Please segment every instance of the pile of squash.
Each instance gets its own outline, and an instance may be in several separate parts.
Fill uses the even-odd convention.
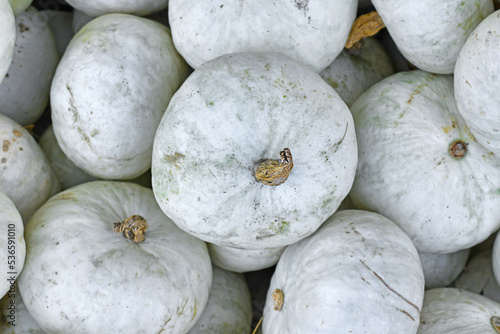
[[[229,333],[233,334],[336,333],[500,333],[500,242],[495,241],[500,222],[500,3],[492,0],[277,0],[228,1],[160,0],[0,0],[0,264],[0,333]]]

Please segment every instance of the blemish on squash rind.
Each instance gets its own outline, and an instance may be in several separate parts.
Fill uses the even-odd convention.
[[[165,155],[163,159],[166,162],[173,165],[175,168],[179,169],[181,168],[179,164],[179,163],[182,159],[186,157],[186,156],[180,153],[176,152],[172,155]]]
[[[289,231],[290,227],[290,222],[284,221],[286,220],[282,220],[280,221],[276,221],[272,223],[269,229],[275,233],[278,234]]]

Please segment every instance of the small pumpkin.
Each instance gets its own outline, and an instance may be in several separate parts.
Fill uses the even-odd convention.
[[[242,274],[229,271],[213,266],[213,277],[211,289],[206,308],[193,328],[187,334],[246,334],[250,333],[252,317],[252,305],[250,292],[245,278]]]
[[[460,51],[454,73],[454,89],[458,110],[467,123],[476,140],[497,156],[500,156],[500,112],[498,107],[500,103],[500,98],[496,89],[500,83],[500,62],[498,56],[500,52],[500,37],[496,32],[500,24],[500,10],[497,10],[482,21],[470,35]]]
[[[32,216],[25,229],[27,252],[24,268],[18,279],[19,290],[29,312],[44,331],[50,333],[136,333],[145,332],[186,333],[196,322],[205,309],[212,281],[212,268],[206,244],[182,231],[166,217],[156,203],[152,190],[129,182],[95,181],[79,185],[55,195]]]
[[[0,31],[2,31],[2,34],[0,34],[0,84],[3,81],[13,58],[14,48],[16,33],[15,20],[11,5],[8,0],[0,0]]]
[[[23,221],[20,214],[15,205],[5,192],[0,189],[0,246],[1,244],[0,253],[1,264],[3,269],[0,275],[0,298],[10,293],[10,297],[14,296],[16,292],[16,288],[14,284],[24,265],[26,252],[26,246],[24,236],[24,228]]]
[[[418,68],[429,72],[443,74],[452,74],[458,55],[468,36],[480,22],[494,10],[492,0],[465,1],[461,0],[443,0],[436,2],[430,0],[420,1],[372,0],[373,5],[382,19],[387,29],[398,48],[407,60]]]
[[[428,289],[440,287],[445,287],[451,284],[460,274],[463,270],[467,262],[470,253],[470,249],[465,249],[451,253],[419,253],[425,279],[425,288]]]
[[[173,96],[156,132],[153,148],[152,173],[153,190],[161,208],[181,229],[208,242],[224,246],[248,249],[261,249],[291,244],[313,233],[339,206],[350,190],[356,169],[357,148],[352,117],[348,108],[335,91],[318,74],[287,56],[274,53],[236,53],[222,56],[205,63],[196,69]]]
[[[59,61],[59,56],[53,32],[47,24],[40,24],[45,19],[36,8],[30,6],[16,17],[16,39],[13,58],[6,77],[0,86],[0,111],[22,125],[33,124],[39,119],[49,103],[50,88],[53,76]]]
[[[284,54],[306,65],[318,73],[328,66],[341,52],[347,39],[356,15],[358,1],[332,0],[308,1],[301,0],[293,1],[284,0],[274,1],[261,0],[229,2],[186,0],[169,0],[169,20],[175,47],[192,68],[196,68],[205,62],[224,54],[246,52],[275,52]]]
[[[408,236],[395,224],[379,214],[358,210],[343,210],[337,212],[331,217],[311,236],[287,247],[276,266],[269,288],[263,314],[263,333],[356,333],[375,330],[381,333],[416,333],[418,327],[424,292],[424,277],[418,253]]]
[[[101,178],[126,180],[139,176],[149,169],[151,164],[151,150],[156,129],[172,95],[187,75],[187,65],[174,48],[169,30],[163,25],[148,19],[125,14],[107,14],[92,20],[73,37],[58,65],[51,87],[51,113],[54,132],[61,149],[74,163],[88,174]]]
[[[0,168],[2,172],[0,175],[0,186],[15,204],[25,222],[29,219],[34,212],[46,201],[53,195],[62,189],[44,153],[39,145],[28,131],[15,121],[0,113],[0,144],[2,148],[0,152]]]
[[[130,0],[123,0],[119,1],[109,0],[66,0],[68,4],[77,9],[84,12],[89,15],[95,17],[112,13],[120,13],[133,14],[139,16],[144,16],[167,8],[168,4],[168,0],[144,0],[140,1]]]
[[[488,150],[476,141],[457,109],[453,93],[453,78],[448,75],[433,74],[420,70],[396,73],[374,85],[355,101],[351,108],[355,122],[359,151],[358,169],[350,195],[358,208],[375,211],[387,217],[400,226],[411,237],[420,253],[451,253],[474,246],[484,240],[500,226],[500,161]]]
[[[481,333],[484,334],[498,334],[500,331],[500,303],[478,294],[462,289],[442,287],[428,290],[425,292],[418,334],[454,333],[459,334]]]

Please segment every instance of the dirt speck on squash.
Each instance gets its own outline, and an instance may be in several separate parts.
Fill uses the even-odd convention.
[[[9,149],[11,143],[9,142],[11,141],[5,140],[3,142],[3,152],[7,152]]]

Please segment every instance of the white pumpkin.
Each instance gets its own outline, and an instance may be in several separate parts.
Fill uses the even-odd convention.
[[[442,0],[438,1],[428,0],[372,0],[373,5],[382,19],[388,31],[401,53],[414,65],[420,69],[438,74],[452,74],[459,53],[462,46],[471,32],[479,23],[483,19],[493,11],[493,4],[491,0],[464,1],[460,0]]]
[[[153,149],[152,176],[153,189],[161,208],[182,229],[210,243],[238,248],[259,249],[284,246],[295,242],[311,234],[336,210],[351,188],[357,162],[357,148],[352,117],[348,108],[335,91],[316,73],[285,55],[272,53],[240,53],[222,56],[206,63],[195,70],[173,97],[156,133]],[[262,181],[257,180],[256,170]]]
[[[1,84],[10,66],[13,56],[16,33],[15,20],[11,5],[8,0],[0,0],[0,31],[2,32],[0,35],[0,84]]]
[[[11,291],[0,300],[0,332],[10,334],[46,334],[36,322],[28,311],[24,302],[21,297],[16,283]]]
[[[150,189],[128,182],[106,181],[95,181],[73,187],[54,196],[34,214],[26,226],[25,233],[27,252],[24,268],[18,279],[19,288],[27,309],[43,330],[49,333],[186,333],[196,322],[205,309],[212,281],[212,269],[207,248],[205,243],[181,231],[160,210]],[[139,243],[141,234],[131,236],[131,240],[124,237],[136,231],[143,232],[143,227],[149,227],[142,235],[145,239]],[[146,219],[146,226],[127,226],[128,222],[143,222],[136,214]]]
[[[270,284],[264,309],[262,328],[264,334],[285,333],[360,333],[367,332],[409,334],[417,331],[424,292],[424,277],[418,253],[408,236],[397,225],[379,214],[358,210],[343,210],[336,213],[322,225],[315,234],[288,247],[280,258]]]
[[[368,89],[351,107],[355,122],[359,149],[359,158],[356,176],[350,195],[357,207],[378,212],[399,225],[411,237],[420,253],[450,253],[471,247],[479,243],[500,227],[500,161],[476,141],[457,110],[453,94],[453,80],[451,76],[433,74],[419,70],[394,74]]]
[[[428,289],[440,287],[445,287],[451,284],[460,274],[463,270],[468,259],[470,249],[466,249],[451,253],[419,253],[425,279],[425,288]]]
[[[95,17],[112,13],[124,13],[142,16],[156,12],[167,8],[169,0],[143,0],[139,1],[133,0],[122,0],[118,1],[114,0],[66,0],[67,3],[76,9],[82,11],[91,16]]]
[[[212,284],[206,308],[195,325],[187,334],[246,334],[250,333],[252,317],[252,305],[250,292],[245,277],[241,274],[224,270],[214,266]]]
[[[500,104],[500,97],[496,89],[500,84],[500,60],[498,56],[500,52],[500,37],[498,33],[500,25],[500,9],[484,19],[470,35],[460,52],[454,72],[454,87],[458,110],[467,123],[476,140],[499,157],[500,155]]]
[[[47,24],[41,24],[45,19],[35,7],[29,7],[16,17],[16,41],[14,55],[6,77],[0,86],[0,111],[22,125],[34,124],[41,116],[49,103],[50,88],[53,76],[59,61],[59,56],[55,39],[51,29]]]
[[[218,245],[214,244],[208,244],[209,253],[213,263],[220,268],[233,272],[242,273],[260,270],[274,266],[278,261],[286,246],[261,249],[244,249]]]
[[[16,122],[4,115],[0,114],[0,142],[2,146],[0,153],[0,187],[9,197],[14,202],[24,221],[27,221],[34,212],[47,200],[61,189],[58,181],[44,153],[41,149],[39,145],[28,131]]]
[[[453,283],[452,287],[463,289],[480,294],[495,301],[500,302],[500,286],[497,281],[494,274],[492,256],[492,249],[481,251],[475,254],[470,258],[461,274],[458,277]]]
[[[500,303],[494,301],[481,295],[466,290],[453,288],[436,288],[425,291],[418,334],[434,334],[438,333],[469,334],[475,333],[488,334],[497,334],[500,330]]]
[[[364,38],[358,47],[350,49],[344,49],[334,61],[330,65],[320,72],[320,76],[332,86],[349,107],[366,89],[386,77],[394,73],[393,65],[390,58],[381,42],[372,36],[368,38]]]
[[[350,0],[290,1],[286,0],[274,1],[263,0],[222,2],[218,1],[169,0],[169,20],[175,45],[179,52],[194,69],[203,63],[224,54],[242,52],[278,52],[289,56],[305,64],[318,73],[328,66],[341,52],[346,42],[356,15],[358,0]]]
[[[5,192],[0,187],[0,254],[1,264],[3,269],[0,273],[0,298],[8,294],[15,293],[15,281],[22,270],[25,262],[26,248],[24,237],[24,228],[23,221],[20,214],[15,205]]]
[[[187,75],[187,65],[175,50],[168,30],[165,26],[151,20],[125,14],[109,14],[94,19],[76,34],[68,46],[58,66],[52,83],[51,96],[52,117],[54,133],[63,152],[79,167],[89,174],[104,179],[131,179],[144,173],[151,166],[151,153],[155,131],[172,95]]]

